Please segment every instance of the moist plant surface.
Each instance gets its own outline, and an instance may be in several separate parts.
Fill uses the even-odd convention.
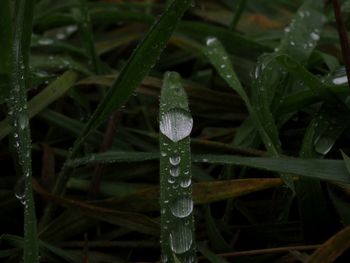
[[[348,137],[350,125],[350,51],[348,39],[350,1],[287,0],[217,0],[149,0],[145,1],[93,0],[0,0],[0,7],[0,241],[0,262],[11,263],[67,262],[75,263],[156,262],[170,263],[223,262],[254,263],[349,262],[350,234],[350,141]]]

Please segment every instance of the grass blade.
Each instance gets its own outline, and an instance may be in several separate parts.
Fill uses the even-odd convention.
[[[61,76],[40,93],[28,102],[28,118],[30,119],[35,116],[44,109],[50,104],[62,96],[63,96],[66,91],[72,87],[75,82],[77,78],[77,74],[72,71],[67,71]],[[7,136],[11,132],[14,130],[10,123],[10,119],[7,118],[0,122],[0,140]]]
[[[193,213],[193,206],[191,180],[191,163],[190,140],[189,136],[192,129],[193,121],[189,111],[187,99],[186,95],[182,86],[180,76],[176,73],[165,73],[164,83],[162,89],[160,103],[160,135],[159,142],[161,154],[160,159],[160,198],[161,220],[161,238],[162,256],[163,262],[174,262],[174,254],[182,262],[195,262],[195,243]]]
[[[1,51],[11,53],[11,82],[9,95],[7,103],[9,108],[8,114],[14,128],[14,141],[15,147],[18,157],[18,165],[20,168],[21,177],[18,182],[24,190],[20,192],[18,196],[24,206],[24,244],[23,261],[27,263],[34,263],[38,262],[39,250],[36,221],[32,184],[31,143],[31,139],[28,114],[27,105],[27,96],[26,92],[29,85],[29,65],[28,65],[30,50],[30,43],[32,31],[32,21],[34,1],[29,0],[18,2],[14,19],[13,38],[12,46],[11,50]],[[3,11],[11,14],[10,8]],[[9,3],[5,6],[10,7]],[[9,24],[11,26],[12,20]]]
[[[319,248],[312,254],[306,262],[309,263],[316,263],[321,262],[328,263],[335,262],[338,257],[350,248],[350,227],[347,227],[339,232],[328,240]]]
[[[277,50],[280,53],[284,53],[289,55],[298,61],[303,62],[307,60],[314,49],[317,43],[320,38],[320,33],[323,28],[323,24],[325,23],[326,19],[323,13],[324,2],[322,1],[306,0],[301,6],[296,13],[289,26],[285,28],[285,34]]]
[[[278,132],[272,119],[270,111],[266,107],[262,108],[253,106],[247,94],[241,84],[231,64],[228,59],[228,55],[219,41],[215,38],[210,37],[206,40],[207,47],[203,49],[204,54],[205,54],[221,76],[229,85],[232,88],[239,94],[245,103],[248,111],[255,125],[258,130],[268,152],[272,155],[278,157],[280,156],[280,142],[278,138]],[[290,176],[282,174],[281,177],[290,189],[294,190],[294,184],[292,179]],[[270,115],[267,119],[266,115]]]
[[[308,177],[316,178],[324,180],[335,181],[346,183],[350,183],[350,177],[348,171],[346,170],[344,162],[339,160],[304,159],[296,158],[263,158],[265,157],[257,158],[244,157],[225,155],[193,155],[193,161],[198,162],[228,164],[233,164],[241,166],[246,166],[254,168],[283,173],[288,173]]]

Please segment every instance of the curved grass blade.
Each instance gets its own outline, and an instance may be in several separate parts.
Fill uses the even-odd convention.
[[[228,59],[228,55],[222,45],[216,38],[210,37],[206,41],[207,47],[202,49],[204,53],[217,70],[221,76],[241,97],[245,103],[248,111],[255,125],[258,130],[268,152],[272,155],[278,157],[280,156],[280,143],[277,129],[272,119],[270,111],[265,106],[264,110],[257,105],[253,106],[231,65]],[[282,174],[281,176],[290,189],[294,190],[294,186],[292,178],[290,176]],[[269,114],[269,118],[265,116]]]
[[[160,158],[160,198],[161,220],[161,236],[162,258],[162,262],[174,262],[174,255],[182,262],[196,262],[195,253],[195,243],[193,213],[191,166],[190,137],[189,136],[192,129],[193,121],[189,111],[187,99],[186,95],[182,86],[181,79],[177,73],[170,72],[165,74],[161,95],[160,104],[160,133],[159,142],[161,155]]]
[[[68,159],[74,158],[77,154],[81,146],[92,132],[114,111],[119,108],[125,103],[153,66],[165,47],[168,40],[185,12],[191,4],[193,0],[174,0],[168,8],[154,25],[146,36],[133,53],[119,75],[117,79],[108,91],[106,95],[97,108],[80,134],[75,143]],[[53,192],[60,195],[64,190],[67,179],[68,167],[64,165],[57,179]],[[52,215],[53,208],[49,205],[44,213],[42,220],[42,225],[46,224]]]
[[[36,115],[54,101],[63,96],[66,91],[71,88],[77,79],[77,74],[72,71],[67,71],[59,77],[45,89],[33,98],[28,102],[28,118],[30,119]],[[11,126],[10,122],[10,118],[6,118],[6,119],[0,122],[0,140],[7,136],[7,135],[13,131],[14,127]]]
[[[7,102],[9,109],[8,114],[14,128],[13,134],[15,147],[18,157],[18,165],[20,168],[21,177],[18,182],[22,191],[16,194],[24,206],[24,243],[23,262],[34,263],[38,262],[39,252],[35,208],[32,188],[31,139],[28,114],[27,105],[27,96],[26,92],[29,85],[29,67],[28,63],[29,59],[33,12],[35,1],[29,0],[17,2],[16,11],[14,21],[12,49],[1,52],[10,52],[11,56],[11,63],[10,90]],[[10,9],[4,11],[11,14]],[[5,6],[9,8],[9,3]]]

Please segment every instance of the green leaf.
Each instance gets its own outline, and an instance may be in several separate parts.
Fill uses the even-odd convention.
[[[191,163],[190,138],[189,136],[192,129],[193,120],[190,114],[186,95],[182,85],[180,76],[174,72],[169,72],[165,74],[160,101],[159,126],[160,127],[159,144],[161,154],[160,157],[160,200],[161,222],[161,237],[162,256],[168,258],[171,263],[172,255],[176,252],[178,259],[182,262],[188,262],[190,257],[194,259],[190,261],[195,263],[195,242],[193,213],[192,186]]]

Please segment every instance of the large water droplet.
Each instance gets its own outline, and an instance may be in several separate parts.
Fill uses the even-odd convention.
[[[347,76],[341,76],[343,77],[339,77],[335,78],[332,80],[333,84],[338,85],[344,84],[348,82]]]
[[[173,165],[175,166],[179,164],[181,160],[181,157],[178,155],[173,156],[169,157],[169,162]]]
[[[175,183],[175,178],[173,177],[169,177],[168,182],[168,183],[172,184]]]
[[[170,175],[174,177],[178,177],[180,173],[180,167],[178,166],[173,166],[172,168],[171,166],[169,173],[170,171]]]
[[[16,183],[14,190],[15,197],[24,205],[25,205],[25,181],[24,177],[20,177]]]
[[[193,120],[190,114],[186,111],[182,109],[176,108],[177,109],[172,109],[167,112],[161,116],[160,125],[160,131],[173,142],[177,142],[187,137],[191,132],[193,125]]]
[[[21,113],[19,116],[18,121],[19,125],[22,130],[26,128],[27,127],[29,122],[28,117],[25,113]]]
[[[182,225],[178,225],[175,229],[171,231],[169,238],[170,238],[170,244],[171,248],[174,253],[179,254],[183,253],[189,250],[192,244],[192,235],[191,228],[187,226]]]
[[[319,139],[315,145],[315,151],[321,154],[325,155],[332,149],[332,145],[333,147],[335,141],[331,138],[327,137],[323,137]]]
[[[193,203],[192,198],[188,197],[181,197],[177,199],[171,205],[170,209],[173,215],[177,217],[182,218],[189,216],[193,210]]]
[[[187,178],[185,179],[180,182],[180,186],[183,188],[186,188],[190,186],[191,184],[191,179],[189,178]]]

